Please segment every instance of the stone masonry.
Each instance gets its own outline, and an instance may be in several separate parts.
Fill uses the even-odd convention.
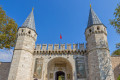
[[[0,62],[0,80],[8,80],[8,76],[11,63],[9,62]]]
[[[107,30],[105,26],[100,20],[91,7],[90,10],[87,27],[85,31],[85,35],[87,43],[83,44],[44,44],[40,44],[35,46],[36,38],[37,40],[37,35],[35,25],[33,10],[32,11],[23,24],[18,30],[16,46],[15,45],[14,53],[11,64],[1,63],[4,65],[0,65],[0,79],[6,80],[57,80],[61,79],[66,80],[115,80],[118,77],[119,73],[117,69],[119,70],[120,61],[115,62],[117,61],[115,60],[119,60],[119,57],[110,57],[110,54],[108,46],[107,35]],[[115,73],[115,79],[114,79],[114,75]],[[114,69],[114,73],[113,72]],[[8,79],[7,78],[8,75]]]

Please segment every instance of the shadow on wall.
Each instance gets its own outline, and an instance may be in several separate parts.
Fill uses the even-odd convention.
[[[114,74],[115,80],[117,80],[118,76],[119,78],[120,72],[120,64],[114,68]]]
[[[0,80],[9,80],[7,79],[8,77],[9,71],[11,63],[9,62],[0,62]]]

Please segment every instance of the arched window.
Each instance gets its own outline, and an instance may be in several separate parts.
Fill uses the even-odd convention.
[[[22,32],[24,32],[24,29],[22,29]]]
[[[106,28],[104,28],[104,31],[106,31]]]
[[[31,34],[31,31],[28,31],[29,34]]]
[[[100,30],[100,28],[101,27],[97,26],[97,30]]]
[[[92,31],[90,28],[89,30],[90,34]]]

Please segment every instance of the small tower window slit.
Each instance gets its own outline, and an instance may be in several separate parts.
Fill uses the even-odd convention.
[[[97,30],[100,30],[100,28],[101,27],[97,26]]]
[[[29,34],[31,34],[31,31],[28,31]]]
[[[90,34],[92,31],[90,28],[89,30]]]

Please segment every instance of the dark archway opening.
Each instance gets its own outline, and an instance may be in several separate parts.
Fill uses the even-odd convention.
[[[65,80],[65,73],[61,71],[57,71],[59,72],[56,72],[56,76],[55,80]]]

